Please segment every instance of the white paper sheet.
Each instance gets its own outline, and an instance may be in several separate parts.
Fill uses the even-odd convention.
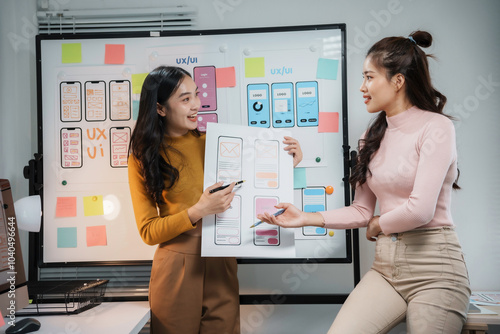
[[[280,202],[293,202],[293,159],[284,149],[283,138],[291,133],[286,130],[257,128],[236,125],[216,123],[208,123],[206,141],[204,189],[221,180],[226,184],[234,181],[245,180],[245,182],[235,190],[236,194],[230,209],[222,213],[205,217],[202,224],[202,256],[231,256],[251,258],[295,258],[294,235],[293,229],[286,229],[266,224],[262,224],[254,228],[249,227],[257,221],[256,214],[265,211],[273,213],[278,210],[273,206]]]

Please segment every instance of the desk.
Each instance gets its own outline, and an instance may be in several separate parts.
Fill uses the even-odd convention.
[[[489,325],[500,325],[500,306],[483,306],[479,306],[489,310],[491,310],[497,314],[485,314],[469,313],[468,315],[466,324],[462,333],[485,333]]]
[[[71,315],[44,316],[32,317],[40,321],[41,325],[39,331],[33,333],[38,334],[64,334],[68,333],[75,334],[83,334],[90,333],[94,334],[129,333],[138,333],[144,326],[150,318],[150,310],[148,301],[141,302],[112,302],[104,303],[79,314]],[[6,324],[0,328],[0,333],[4,334],[5,330],[9,327],[7,321],[11,319],[5,318]],[[16,317],[17,322],[24,317]]]

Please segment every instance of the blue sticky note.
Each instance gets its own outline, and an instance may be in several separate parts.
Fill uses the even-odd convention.
[[[77,246],[77,228],[75,227],[65,227],[63,228],[58,228],[57,231],[57,247],[60,248],[76,248]]]
[[[140,101],[136,100],[133,100],[132,103],[133,116],[133,120],[137,120],[139,111],[139,107]]]
[[[306,169],[304,168],[294,168],[294,189],[297,189],[306,188],[307,186]]]
[[[316,78],[318,79],[322,79],[337,80],[338,67],[339,61],[336,59],[319,58],[318,60],[317,69],[317,73]]]

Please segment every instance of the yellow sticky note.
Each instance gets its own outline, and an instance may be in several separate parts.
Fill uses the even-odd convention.
[[[245,77],[249,78],[256,77],[265,77],[265,58],[263,57],[257,57],[253,58],[245,58]]]
[[[148,73],[141,73],[137,74],[132,74],[132,86],[133,94],[140,94],[142,89],[142,86],[146,77],[147,77]]]
[[[104,214],[103,205],[103,198],[102,194],[97,196],[89,196],[83,197],[84,211],[84,216],[91,216],[102,215]]]
[[[81,63],[82,61],[81,43],[66,43],[62,44],[62,63]]]

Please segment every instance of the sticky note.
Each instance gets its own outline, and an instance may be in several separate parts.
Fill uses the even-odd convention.
[[[265,75],[265,61],[264,57],[257,57],[253,58],[245,58],[245,78],[260,77],[264,77]]]
[[[5,321],[3,317],[3,315],[0,310],[0,327],[5,325]]]
[[[236,81],[235,68],[233,67],[228,67],[224,68],[216,68],[216,84],[217,88],[231,87],[235,87],[236,85]]]
[[[56,217],[75,217],[77,214],[77,198],[75,197],[59,197],[57,198],[56,207]]]
[[[106,44],[105,47],[105,64],[124,64],[125,60],[125,45],[123,44]]]
[[[306,169],[304,168],[294,168],[294,189],[297,189],[306,188],[307,186]]]
[[[88,226],[86,229],[86,235],[87,245],[88,247],[97,246],[106,246],[107,244],[106,225],[101,225],[103,226]]]
[[[91,216],[102,215],[104,214],[103,205],[103,198],[102,194],[97,196],[87,196],[83,198],[84,210],[84,215],[87,216]]]
[[[140,101],[136,100],[134,100],[133,99],[132,104],[133,120],[137,120],[139,112],[139,107]]]
[[[63,44],[62,45],[62,63],[82,63],[81,43],[65,43]]]
[[[330,132],[330,133],[339,131],[339,113],[335,112],[319,112],[319,117],[318,132],[321,133],[325,133]]]
[[[147,73],[141,73],[137,74],[132,74],[132,88],[133,94],[140,94],[142,89],[142,86],[146,77],[149,74]]]
[[[57,247],[60,248],[76,248],[77,246],[77,228],[75,227],[64,227],[62,228],[58,228],[57,231]]]
[[[319,79],[323,79],[336,80],[337,78],[339,60],[335,59],[319,58],[318,60],[317,69],[317,73],[316,78]]]

